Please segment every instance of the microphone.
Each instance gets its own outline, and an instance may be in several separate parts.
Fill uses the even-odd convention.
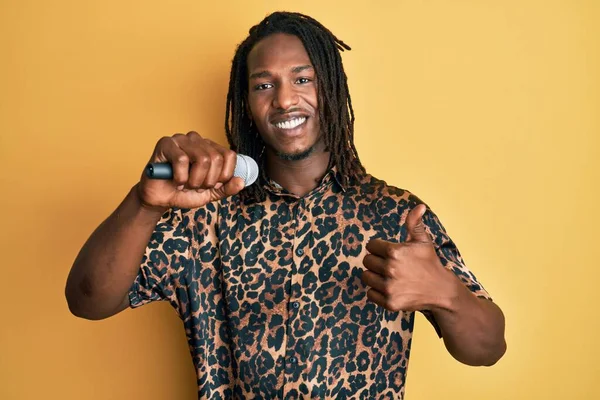
[[[255,160],[250,157],[245,155],[237,154],[236,167],[235,165],[234,176],[244,179],[245,187],[247,187],[254,183],[258,177],[259,169]],[[151,179],[173,179],[173,174],[172,165],[169,163],[151,163],[146,166],[146,175]]]

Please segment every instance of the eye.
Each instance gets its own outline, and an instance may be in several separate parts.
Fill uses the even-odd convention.
[[[274,85],[267,83],[263,83],[263,84],[256,85],[254,89],[258,91],[265,90],[270,88]]]
[[[301,84],[305,84],[311,82],[311,79],[303,77],[302,78],[298,78],[296,82]]]

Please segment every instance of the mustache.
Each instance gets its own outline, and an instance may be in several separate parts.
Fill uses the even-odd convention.
[[[275,112],[275,115],[284,115],[291,114],[295,112],[309,113],[305,110],[299,107],[295,107],[295,108],[283,110],[279,110]]]

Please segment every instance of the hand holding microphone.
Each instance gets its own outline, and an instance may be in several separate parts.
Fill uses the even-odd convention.
[[[258,166],[255,161],[251,157],[239,154],[236,154],[236,164],[233,176],[238,177],[243,179],[246,187],[254,183],[258,176]],[[169,163],[149,163],[146,168],[146,175],[152,179],[173,179],[173,166]]]
[[[247,156],[237,154],[231,150],[202,137],[197,132],[190,132],[186,135],[178,134],[160,139],[138,185],[138,191],[141,201],[145,206],[165,208],[175,207],[182,208],[197,208],[217,200],[237,194],[246,186],[251,185],[258,176],[258,167],[255,161]]]

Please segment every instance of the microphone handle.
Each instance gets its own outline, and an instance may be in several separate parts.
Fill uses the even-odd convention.
[[[237,157],[235,169],[233,175],[243,179],[246,186],[248,186],[255,182],[259,174],[257,163],[251,158],[247,156],[238,154]],[[173,177],[173,169],[171,163],[165,162],[159,163],[151,163],[147,164],[145,171],[146,176],[151,179],[171,180]]]
[[[161,179],[168,180],[173,178],[173,171],[171,163],[149,163],[146,167],[145,171],[147,176],[151,179]]]

